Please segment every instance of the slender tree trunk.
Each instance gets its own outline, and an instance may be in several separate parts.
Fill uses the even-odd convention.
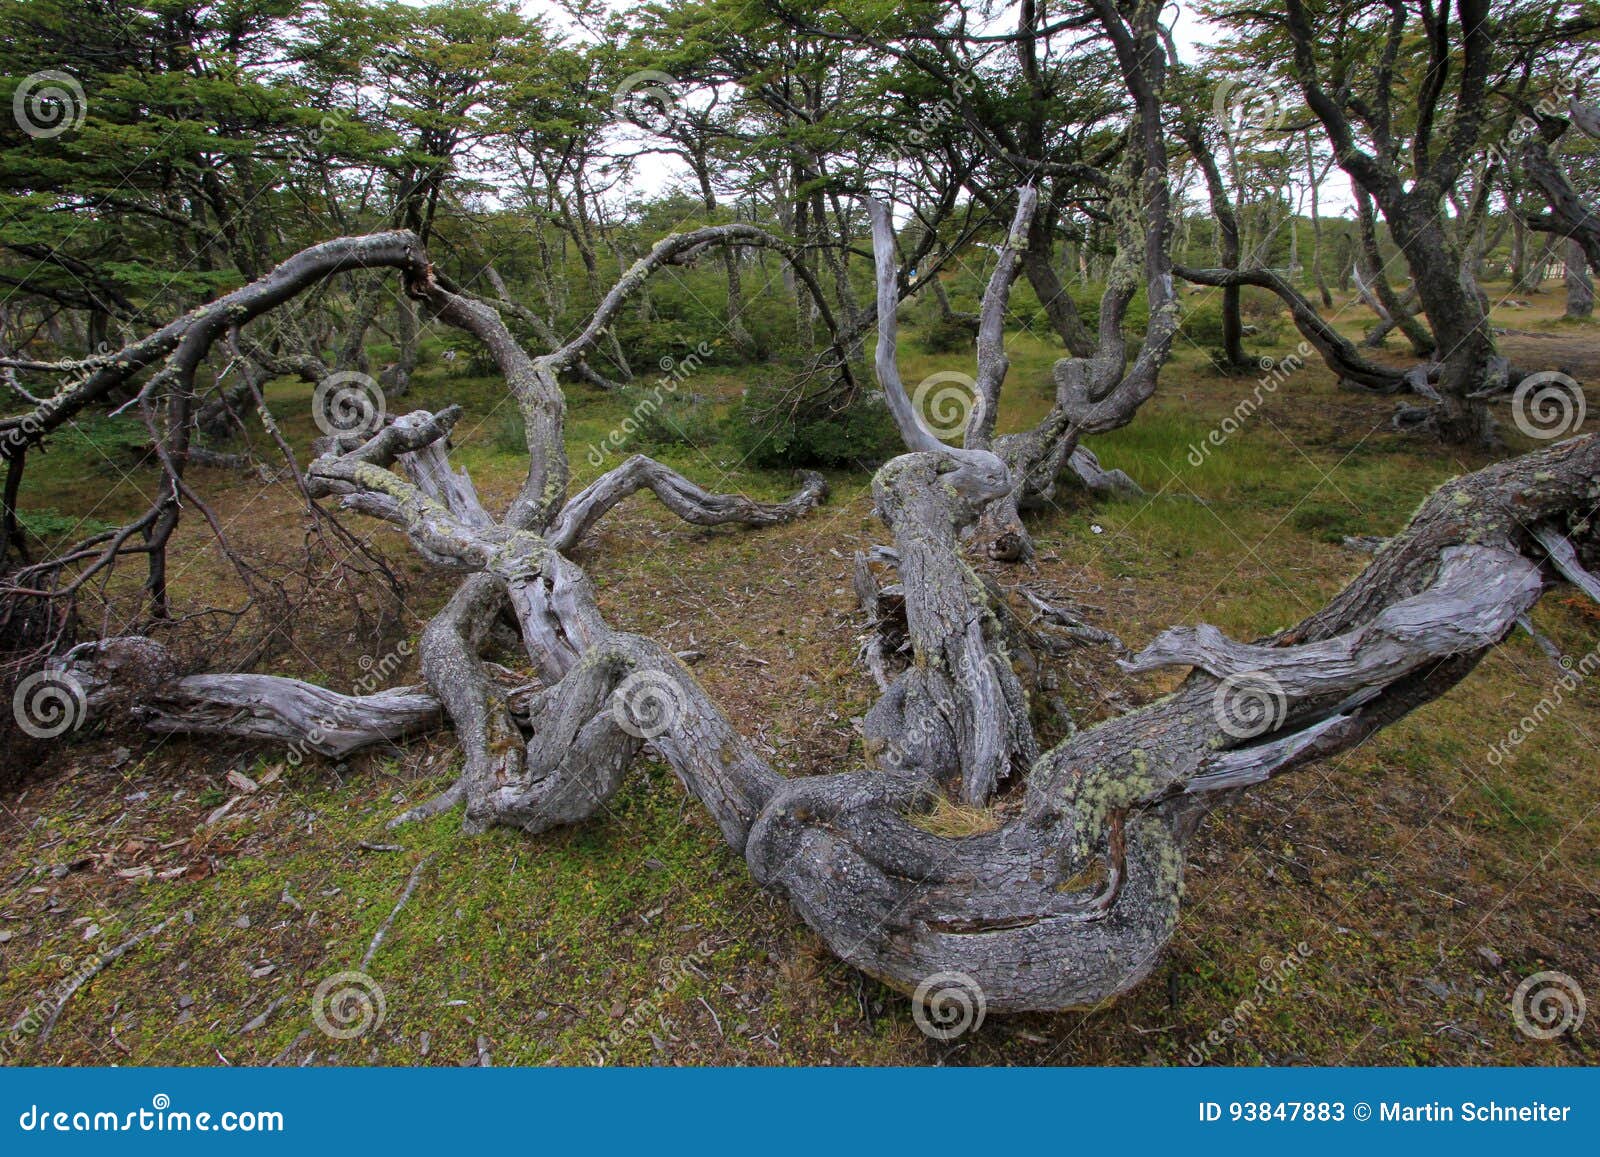
[[[1094,350],[1094,341],[1078,314],[1075,303],[1059,279],[1051,257],[1054,240],[1053,213],[1047,208],[1035,215],[1030,226],[1027,249],[1022,256],[1023,271],[1040,302],[1053,329],[1074,356],[1086,356]]]
[[[1588,269],[1587,259],[1581,244],[1574,239],[1568,239],[1565,266],[1566,307],[1564,317],[1574,319],[1585,319],[1593,315],[1595,302],[1594,286]]]
[[[755,343],[743,322],[744,304],[738,254],[733,247],[723,247],[721,255],[724,267],[727,291],[727,324],[729,335],[742,353],[747,357],[754,353]],[[708,222],[713,224],[718,205],[707,159],[703,153],[695,153],[694,166]]]
[[[1370,195],[1356,186],[1356,199],[1362,246],[1370,276],[1371,288],[1381,302],[1389,320],[1405,334],[1416,356],[1429,357],[1436,348],[1435,336],[1420,323],[1394,290],[1385,270],[1376,227],[1376,216]],[[1408,264],[1412,258],[1390,219],[1390,231]],[[1443,237],[1443,230],[1435,230],[1439,238]]]
[[[1214,216],[1219,264],[1229,270],[1237,270],[1240,264],[1241,246],[1238,216],[1229,197],[1213,152],[1205,139],[1203,125],[1199,120],[1186,117],[1179,124],[1186,144],[1201,170]],[[1229,285],[1222,288],[1221,315],[1224,359],[1229,366],[1241,368],[1253,364],[1242,348],[1242,330],[1241,291],[1239,285]]]
[[[1310,184],[1310,210],[1312,229],[1312,266],[1313,278],[1324,308],[1332,308],[1334,303],[1326,278],[1323,262],[1323,233],[1320,215],[1320,186],[1321,176],[1317,174],[1310,133],[1305,136],[1307,173]]]

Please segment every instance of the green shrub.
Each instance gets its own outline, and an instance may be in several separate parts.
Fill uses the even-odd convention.
[[[137,416],[125,414],[120,416],[96,415],[81,417],[63,427],[53,435],[59,444],[78,450],[90,450],[94,456],[90,459],[144,458],[151,450],[150,432]]]
[[[527,451],[524,419],[519,409],[514,406],[502,407],[500,414],[500,419],[494,430],[492,442],[495,452],[511,455],[525,454]]]
[[[1341,543],[1345,537],[1370,533],[1371,528],[1367,519],[1348,505],[1341,503],[1323,503],[1311,501],[1302,504],[1292,517],[1291,522],[1298,529],[1328,543]]]
[[[1181,335],[1195,344],[1218,352],[1212,359],[1225,361],[1220,352],[1224,349],[1221,294],[1208,294],[1187,299],[1180,326]],[[1241,317],[1253,319],[1244,323],[1244,335],[1252,344],[1272,346],[1283,337],[1285,325],[1282,315],[1276,312],[1252,315],[1245,307],[1249,302],[1241,301]]]
[[[1105,287],[1099,283],[1087,284],[1075,283],[1068,288],[1068,294],[1074,305],[1081,321],[1091,334],[1098,333],[1100,303]],[[1143,287],[1136,291],[1125,312],[1124,328],[1130,340],[1141,340],[1148,325],[1148,301]]]
[[[51,542],[65,537],[80,538],[111,529],[112,524],[95,519],[62,514],[53,507],[31,511],[23,510],[17,512],[17,520],[26,535],[44,542]]]
[[[963,352],[974,348],[978,331],[978,319],[975,315],[954,313],[948,316],[936,316],[921,328],[920,343],[925,351],[932,354]]]
[[[1208,295],[1198,299],[1190,299],[1192,304],[1187,303],[1180,324],[1180,334],[1190,342],[1203,347],[1223,347],[1223,321],[1220,297]]]
[[[711,403],[686,393],[664,391],[658,387],[628,387],[619,392],[619,398],[634,420],[633,436],[636,442],[646,447],[686,446],[705,447],[720,441],[722,430]]]
[[[1257,286],[1242,286],[1240,294],[1241,317],[1253,322],[1280,322],[1286,307],[1280,298],[1270,290]]]
[[[764,384],[752,387],[730,417],[728,425],[729,440],[746,460],[759,467],[847,466],[876,464],[904,449],[891,415],[876,392],[864,393],[840,411],[830,411],[822,405],[793,407],[780,387]]]
[[[446,334],[441,343],[440,358],[447,351],[453,352],[454,357],[446,363],[453,375],[476,377],[498,374],[498,369],[487,349],[482,342],[468,334],[452,330]]]

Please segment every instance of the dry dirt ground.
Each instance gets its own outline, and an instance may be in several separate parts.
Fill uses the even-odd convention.
[[[392,833],[384,821],[449,782],[459,761],[447,733],[339,763],[210,739],[165,738],[95,722],[40,749],[0,799],[0,1013],[10,1025],[47,1013],[73,979],[101,967],[66,1003],[52,1032],[13,1034],[7,1059],[24,1064],[700,1064],[1600,1063],[1600,1014],[1551,1041],[1519,1032],[1509,1002],[1524,977],[1553,970],[1600,995],[1600,685],[1562,689],[1563,668],[1520,631],[1453,692],[1350,754],[1261,788],[1207,821],[1188,850],[1186,907],[1169,953],[1142,988],[1106,1008],[1052,1015],[995,1017],[949,1044],[920,1033],[907,1000],[837,962],[780,899],[760,890],[665,767],[645,763],[601,818],[537,839],[510,830],[463,837],[456,812]],[[1146,486],[1148,498],[1099,504],[1069,495],[1032,523],[1042,554],[1036,570],[994,572],[1077,604],[1136,648],[1169,624],[1209,621],[1240,637],[1262,636],[1308,613],[1364,565],[1343,536],[1393,533],[1440,480],[1488,462],[1389,432],[1391,401],[1337,391],[1319,366],[1298,371],[1198,467],[1188,454],[1258,383],[1216,375],[1185,349],[1136,423],[1095,448]],[[793,526],[757,531],[686,528],[645,497],[616,510],[581,549],[611,621],[705,656],[696,673],[738,726],[790,775],[849,769],[862,757],[855,725],[875,694],[855,655],[862,624],[848,590],[851,552],[883,540],[862,472],[838,472],[829,504]],[[347,689],[415,632],[450,590],[387,531],[363,527],[404,580],[403,608],[350,628],[351,583],[314,576],[286,643],[260,668]],[[204,485],[236,545],[261,559],[294,557],[305,523],[286,482],[209,472]],[[503,420],[493,383],[462,382],[433,365],[407,406],[470,401],[458,451],[492,504],[510,494],[519,465],[496,435]],[[1080,726],[1149,700],[1176,681],[1122,676],[1107,654],[1086,648],[1050,670]],[[1551,325],[1549,297],[1501,319],[1516,359],[1600,381],[1600,331]],[[111,512],[139,472],[84,452],[77,475],[65,459],[52,500],[64,517]],[[383,1013],[360,1037],[331,1036],[312,1015],[319,986],[357,970]],[[790,484],[714,446],[665,454],[704,485],[774,497]],[[1534,614],[1535,627],[1574,660],[1600,646],[1600,615],[1572,593],[1556,592]],[[173,570],[191,608],[226,601],[227,569],[192,518]],[[1051,348],[1024,335],[1013,344],[1013,426],[1045,407]],[[591,476],[581,450],[617,419],[610,400],[574,392],[575,468]],[[1556,694],[1561,700],[1508,757],[1490,754],[1514,725]],[[282,383],[272,397],[303,446],[303,387]],[[913,356],[908,381],[961,359]],[[165,921],[160,931],[109,963],[106,952]],[[1508,428],[1511,450],[1535,444]]]

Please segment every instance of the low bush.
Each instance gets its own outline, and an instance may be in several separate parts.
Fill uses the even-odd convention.
[[[761,467],[844,466],[871,466],[904,449],[891,414],[876,391],[863,393],[842,409],[830,410],[822,405],[794,407],[781,388],[766,383],[751,387],[727,423],[728,438],[747,461]]]

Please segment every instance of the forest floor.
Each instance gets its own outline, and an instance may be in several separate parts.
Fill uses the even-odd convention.
[[[667,768],[647,761],[595,821],[537,839],[509,829],[463,837],[458,811],[391,833],[384,822],[452,780],[460,761],[447,733],[347,760],[287,763],[281,750],[91,724],[56,744],[0,797],[0,1019],[14,1025],[129,938],[169,920],[161,932],[109,963],[68,1001],[49,1039],[13,1038],[9,1061],[27,1064],[913,1064],[1600,1064],[1600,1013],[1575,1034],[1540,1042],[1518,1032],[1508,1002],[1524,976],[1559,969],[1600,997],[1600,685],[1561,688],[1562,669],[1520,631],[1450,693],[1354,751],[1258,789],[1207,821],[1189,847],[1183,917],[1166,959],[1138,990],[1106,1008],[1053,1015],[997,1016],[948,1045],[920,1033],[907,1000],[837,961],[782,900],[760,889]],[[1069,493],[1030,522],[1041,554],[1035,572],[996,572],[1097,609],[1092,619],[1137,648],[1169,625],[1206,621],[1241,639],[1276,631],[1317,608],[1368,561],[1342,538],[1394,533],[1439,482],[1489,461],[1390,432],[1391,400],[1338,391],[1319,362],[1289,374],[1219,447],[1193,453],[1257,386],[1257,376],[1221,376],[1187,346],[1163,374],[1160,392],[1128,429],[1091,442],[1104,462],[1133,474],[1149,496],[1102,503]],[[838,471],[828,503],[796,524],[758,531],[689,528],[643,496],[614,511],[580,549],[611,623],[706,656],[695,673],[732,719],[786,774],[817,774],[860,766],[859,720],[876,693],[855,657],[863,625],[849,583],[851,552],[886,539],[871,510],[868,473]],[[260,668],[347,689],[398,640],[411,639],[451,589],[387,529],[361,526],[404,580],[404,609],[379,640],[351,628],[346,585],[314,590],[280,653]],[[115,428],[87,424],[27,479],[46,535],[126,513],[150,478]],[[496,510],[520,475],[498,382],[471,378],[432,357],[401,409],[465,403],[455,454]],[[258,561],[293,558],[305,539],[304,515],[285,479],[195,471],[235,546]],[[1517,363],[1600,381],[1600,328],[1555,322],[1559,292],[1496,314]],[[1067,706],[1086,725],[1162,694],[1177,676],[1131,678],[1088,648],[1056,667]],[[383,1021],[360,1039],[337,1040],[313,1026],[313,994],[325,979],[355,969],[382,987]],[[753,470],[724,445],[652,451],[709,488],[775,498],[793,487],[785,472]],[[191,513],[171,567],[186,610],[229,601],[229,570]],[[1018,333],[1002,428],[1034,420],[1048,405],[1054,344]],[[1600,612],[1559,590],[1535,610],[1534,626],[1574,659],[1600,646]],[[578,387],[571,392],[570,446],[577,483],[599,473],[585,454],[623,415],[614,398]],[[270,397],[297,447],[310,445],[307,387],[283,381]],[[1490,752],[1550,695],[1563,702],[1505,758]],[[970,354],[905,356],[908,383],[939,369],[970,370]],[[694,390],[735,396],[739,375],[704,373]],[[416,887],[365,964],[372,942],[413,878]],[[1533,447],[1501,412],[1509,451]],[[1262,353],[1292,349],[1292,329]]]

